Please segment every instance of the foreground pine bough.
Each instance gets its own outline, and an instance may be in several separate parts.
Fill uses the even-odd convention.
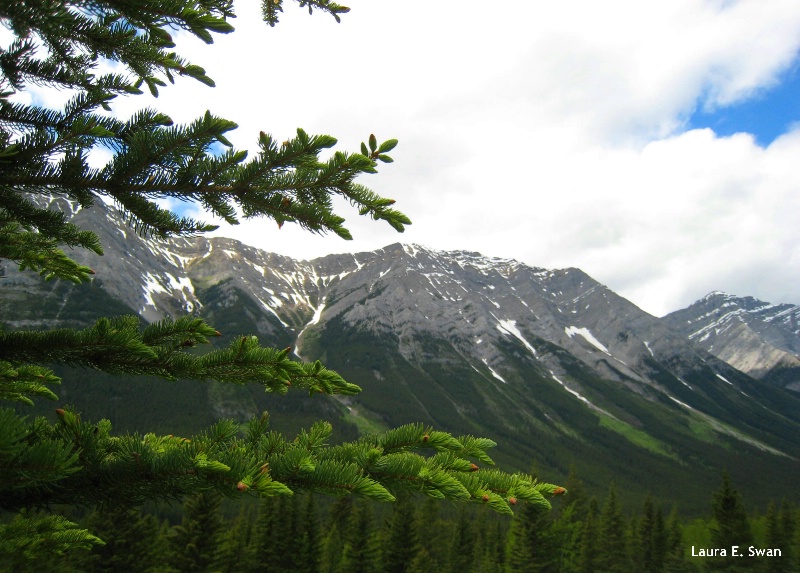
[[[381,143],[372,134],[357,153],[335,152],[324,161],[319,154],[337,143],[330,135],[311,136],[302,130],[281,144],[261,132],[255,157],[233,149],[225,134],[237,125],[207,112],[190,125],[176,127],[167,115],[144,109],[125,121],[103,114],[117,95],[138,94],[144,85],[157,97],[159,88],[183,75],[213,86],[204,69],[177,56],[169,29],[183,29],[211,44],[213,33],[231,33],[230,19],[235,17],[231,0],[115,2],[25,0],[0,5],[0,21],[16,38],[0,55],[0,256],[43,276],[81,283],[90,280],[95,271],[72,260],[62,249],[79,247],[103,254],[95,232],[72,225],[63,213],[41,208],[36,196],[63,197],[86,209],[101,197],[113,199],[138,232],[163,237],[209,232],[214,226],[181,217],[155,203],[155,199],[174,198],[193,202],[233,225],[243,216],[272,218],[279,226],[291,221],[310,231],[351,237],[330,201],[335,194],[344,197],[364,215],[385,221],[401,233],[411,220],[391,207],[395,203],[355,182],[356,176],[375,173],[378,162],[389,163],[396,139]],[[85,422],[76,411],[64,406],[55,423],[20,416],[10,409],[0,409],[0,509],[20,513],[0,530],[0,555],[91,546],[102,541],[59,516],[29,515],[27,510],[58,505],[133,505],[211,491],[224,495],[281,495],[303,490],[392,501],[397,490],[412,490],[432,497],[478,502],[506,514],[519,501],[550,507],[545,495],[564,493],[564,489],[523,475],[478,468],[476,462],[491,466],[486,450],[495,444],[490,440],[452,435],[414,424],[338,446],[326,445],[332,426],[321,421],[291,440],[269,429],[266,414],[242,426],[223,420],[197,436],[112,435],[110,421]],[[132,374],[240,384],[259,381],[267,391],[285,393],[290,387],[326,394],[353,394],[361,390],[319,364],[291,361],[289,351],[263,348],[254,336],[241,336],[225,348],[198,355],[192,350],[220,334],[198,317],[183,317],[142,326],[137,316],[101,319],[85,330],[0,332],[0,399],[29,403],[35,398],[57,399],[50,387],[60,381],[47,365],[60,364],[90,368],[113,374]],[[15,97],[31,84],[69,90],[75,94],[61,111],[16,102]],[[302,7],[330,13],[337,19],[349,9],[327,0],[296,0]],[[90,167],[88,157],[97,145],[111,150],[114,156],[103,168]],[[275,25],[284,0],[266,0],[262,9],[267,24]],[[100,74],[100,64],[112,60],[123,72]],[[229,150],[214,154],[217,143]]]
[[[220,421],[201,434],[188,438],[172,436],[141,435],[111,436],[111,425],[106,419],[96,424],[83,422],[74,411],[59,408],[59,423],[51,425],[41,418],[28,424],[8,409],[0,410],[0,424],[12,434],[27,438],[13,443],[5,458],[11,463],[3,468],[3,508],[13,510],[47,504],[93,505],[111,502],[135,505],[151,500],[178,499],[190,492],[211,489],[229,497],[245,491],[267,496],[289,494],[296,489],[321,492],[335,496],[355,494],[380,501],[395,501],[391,490],[413,490],[436,498],[481,502],[502,513],[511,513],[510,505],[523,501],[549,507],[545,494],[557,495],[565,490],[547,483],[538,483],[529,476],[479,468],[471,459],[477,459],[488,465],[492,463],[484,451],[495,444],[489,440],[467,436],[458,438],[417,424],[403,426],[378,435],[335,446],[325,444],[332,428],[328,422],[319,422],[290,441],[277,432],[268,431],[268,415],[253,419],[243,427],[229,420]],[[437,452],[429,456],[420,455],[426,450]]]
[[[138,505],[148,500],[176,498],[209,487],[225,495],[248,491],[264,495],[286,494],[297,488],[339,495],[354,493],[386,502],[395,499],[389,489],[415,490],[437,498],[480,501],[505,514],[519,500],[549,506],[543,495],[563,492],[563,488],[537,482],[528,476],[479,469],[472,460],[492,465],[486,450],[496,445],[491,440],[467,436],[458,438],[419,424],[409,425],[343,445],[327,446],[332,426],[322,421],[290,441],[269,429],[267,414],[247,423],[243,437],[239,424],[223,420],[200,435],[186,438],[153,435],[112,437],[110,422],[86,423],[73,410],[58,408],[59,421],[54,426],[40,418],[29,423],[9,409],[0,410],[0,423],[5,441],[0,482],[3,508],[13,510],[47,503],[94,504],[112,501]],[[10,332],[0,336],[4,356],[2,398],[30,402],[30,395],[56,398],[45,384],[59,381],[49,369],[38,366],[12,367],[12,362],[35,361],[46,357],[49,361],[116,372],[156,375],[168,379],[212,380],[236,383],[261,382],[267,391],[284,393],[291,387],[326,394],[355,394],[361,390],[318,362],[301,364],[288,358],[290,349],[278,350],[259,347],[256,337],[246,336],[232,341],[228,348],[197,355],[185,351],[219,334],[199,318],[189,317],[152,323],[140,331],[137,317],[98,320],[94,326],[80,331],[65,329],[43,332]]]

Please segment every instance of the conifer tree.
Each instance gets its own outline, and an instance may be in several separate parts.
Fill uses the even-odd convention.
[[[307,496],[303,505],[299,495],[289,497],[285,496],[264,499],[261,504],[254,534],[255,560],[256,564],[254,570],[262,573],[290,571],[301,573],[310,572],[315,573],[319,570],[321,543],[319,536],[316,512],[313,496]]]
[[[41,199],[56,197],[88,210],[100,199],[113,201],[137,231],[154,239],[195,235],[211,230],[213,225],[180,216],[159,205],[158,199],[186,200],[233,225],[241,218],[266,217],[281,225],[292,222],[309,231],[351,238],[341,215],[334,211],[332,198],[341,196],[363,214],[401,231],[411,222],[393,204],[355,180],[375,172],[398,142],[369,136],[357,152],[329,151],[337,142],[329,135],[311,135],[300,129],[283,143],[262,131],[257,137],[258,151],[252,156],[233,148],[227,136],[237,125],[208,111],[190,124],[178,125],[158,110],[143,109],[124,121],[110,115],[115,98],[147,92],[156,95],[171,82],[195,80],[213,87],[204,69],[178,55],[171,31],[180,29],[212,44],[215,35],[232,32],[233,0],[14,0],[0,3],[0,24],[12,31],[13,41],[0,51],[0,256],[44,277],[80,283],[91,280],[94,270],[71,259],[64,249],[85,249],[100,255],[104,249],[94,231],[71,224],[65,213],[44,207]],[[226,496],[251,494],[268,497],[303,490],[392,501],[397,491],[414,490],[434,497],[476,502],[510,515],[509,497],[545,504],[556,486],[536,482],[530,476],[492,471],[473,472],[475,462],[492,464],[485,451],[495,443],[469,436],[457,437],[415,423],[336,447],[327,446],[331,425],[319,422],[293,439],[270,431],[266,415],[243,426],[223,420],[197,436],[114,435],[110,420],[90,421],[64,406],[55,423],[39,418],[31,420],[10,409],[0,409],[0,510],[12,512],[61,504],[93,506],[109,502],[130,506],[212,492]],[[161,378],[260,384],[276,394],[298,389],[314,394],[353,394],[361,390],[321,364],[291,361],[288,350],[263,348],[255,336],[240,336],[227,347],[200,354],[191,350],[220,334],[200,318],[184,316],[143,325],[138,317],[102,318],[86,329],[0,332],[0,399],[30,404],[35,399],[57,399],[52,387],[60,381],[50,368],[59,364],[94,369],[113,375],[144,374]],[[58,543],[41,545],[55,551],[99,543],[98,537],[64,519],[30,519],[22,515],[0,530],[0,554],[22,555],[31,535]],[[338,18],[350,9],[329,0],[262,0],[264,20],[274,27],[285,5],[294,4]],[[71,99],[59,110],[15,99],[34,84],[72,93]],[[90,156],[99,146],[110,150],[113,156],[102,168],[91,165]]]
[[[445,571],[449,558],[449,554],[452,538],[452,522],[443,518],[440,504],[435,499],[427,498],[418,504],[415,519],[420,549],[420,553],[424,553],[424,558],[419,556],[420,567],[431,568],[437,571]]]
[[[342,553],[341,571],[349,573],[381,573],[380,540],[370,504],[355,502],[352,507],[348,520],[346,537]]]
[[[728,474],[724,471],[720,488],[714,493],[712,505],[712,513],[713,521],[711,539],[712,547],[719,548],[726,548],[728,555],[713,557],[706,560],[706,568],[710,571],[721,571],[730,572],[745,571],[753,567],[749,559],[732,555],[732,546],[738,546],[741,554],[752,542],[753,538],[748,516],[739,493],[732,485]]]
[[[407,573],[419,549],[419,543],[414,516],[414,508],[410,496],[404,495],[398,499],[393,508],[383,551],[383,566],[385,573]]]
[[[507,532],[501,523],[496,522],[480,528],[482,544],[479,548],[479,555],[477,567],[474,568],[475,573],[493,573],[499,571],[503,571],[505,567],[505,541],[507,537]]]
[[[662,571],[668,550],[669,544],[669,539],[666,524],[661,506],[659,504],[655,510],[652,532],[651,541],[653,556],[653,567],[654,571],[658,572]]]
[[[255,561],[258,565],[255,570],[265,572],[276,571],[271,565],[277,561],[279,552],[284,548],[280,546],[279,537],[280,532],[276,507],[282,498],[268,498],[262,500],[259,506],[258,517],[256,521],[254,538],[253,542],[254,546]]]
[[[295,571],[298,573],[318,573],[321,555],[321,546],[316,509],[315,498],[314,494],[307,494],[299,527],[296,552],[298,555],[298,563]]]
[[[585,486],[580,478],[574,465],[570,467],[565,484],[565,488],[570,492],[561,505],[561,514],[571,509],[573,512],[573,519],[581,522],[584,518],[588,509],[589,500],[585,490]]]
[[[421,547],[408,566],[407,573],[438,573],[443,570],[436,565],[432,556],[426,547]],[[467,569],[464,573],[469,573],[472,569]]]
[[[339,573],[341,570],[344,546],[344,539],[338,523],[332,522],[328,527],[322,540],[321,560],[320,569],[321,573]]]
[[[665,523],[666,533],[666,540],[664,564],[663,569],[664,573],[690,573],[698,569],[695,567],[684,558],[686,547],[683,541],[683,529],[678,514],[677,509],[673,508]]]
[[[550,512],[545,508],[530,503],[519,510],[512,521],[508,539],[505,564],[507,573],[552,573],[557,570],[560,550],[559,541],[553,534],[553,520]]]
[[[343,498],[336,501],[331,507],[325,535],[322,541],[321,573],[337,573],[341,571],[344,547],[350,522],[350,515],[353,509],[354,502],[352,498]]]
[[[558,570],[562,573],[578,573],[580,569],[580,557],[583,527],[589,508],[589,499],[573,465],[570,469],[565,485],[571,494],[564,499],[553,527],[554,536],[559,540],[560,550],[558,561]]]
[[[789,570],[791,562],[791,540],[793,525],[792,513],[787,502],[784,499],[779,510],[774,502],[770,502],[765,518],[766,522],[766,528],[764,544],[768,548],[777,548],[781,550],[781,555],[764,560],[762,569],[767,573],[782,573]]]
[[[789,559],[788,559],[791,573],[800,573],[800,510],[798,510],[794,520],[794,530],[792,534],[790,546]]]
[[[295,545],[299,536],[299,523],[302,518],[297,511],[296,495],[291,500],[284,496],[273,498],[267,498],[261,501],[260,513],[256,525],[256,571],[266,573],[280,573],[284,571],[295,570],[299,559]]]
[[[222,534],[219,538],[219,542],[214,553],[213,568],[214,573],[248,573],[255,570],[255,565],[253,545],[253,523],[250,508],[242,508],[231,524],[226,524]]]
[[[611,485],[598,522],[599,540],[599,551],[597,559],[597,570],[609,573],[624,573],[630,569],[627,558],[627,551],[625,535],[625,520],[620,507],[615,486]]]
[[[580,547],[578,571],[581,573],[592,573],[598,570],[597,566],[599,557],[600,546],[599,545],[598,502],[593,496],[588,503],[588,508],[581,531],[580,540]]]
[[[175,527],[172,535],[173,555],[173,564],[178,571],[192,571],[200,573],[210,572],[223,529],[223,523],[220,513],[221,498],[213,493],[209,492],[204,492],[187,498],[184,504],[184,516],[181,524]]]
[[[456,518],[455,528],[453,534],[451,544],[449,564],[449,569],[451,573],[464,573],[472,570],[475,558],[476,550],[477,536],[473,522],[467,514],[463,507],[461,508]]]
[[[642,515],[634,534],[634,543],[632,555],[634,566],[643,573],[662,573],[668,545],[667,532],[661,508],[655,505],[649,495],[644,501]]]
[[[774,501],[769,502],[764,519],[766,528],[764,539],[767,547],[781,547],[781,533],[778,512]],[[782,556],[775,559],[769,559],[775,563],[766,563],[763,570],[770,573],[777,571],[784,571],[786,568],[782,562]]]
[[[653,537],[654,521],[654,511],[652,499],[649,495],[645,500],[643,507],[642,515],[636,533],[635,543],[636,545],[633,552],[634,563],[642,573],[649,573],[653,571],[654,561],[652,537]]]
[[[800,532],[800,527],[798,527],[798,518],[800,518],[793,504],[784,499],[782,500],[779,518],[779,528],[782,545],[776,545],[776,547],[785,548],[784,557],[783,562],[787,569],[791,569],[791,564],[795,559],[797,549],[793,546],[792,539],[796,532]],[[796,569],[800,572],[800,566]]]
[[[164,570],[165,557],[168,553],[167,539],[162,535],[162,526],[154,515],[145,515],[137,510],[121,508],[104,508],[93,511],[84,523],[87,528],[93,531],[103,532],[104,545],[95,545],[87,555],[78,555],[76,561],[80,570],[89,573],[111,573],[119,571],[134,573],[151,573]]]
[[[297,571],[301,565],[302,557],[298,549],[302,546],[302,533],[304,518],[300,510],[299,495],[289,496],[284,496],[277,499],[277,521],[279,525],[276,538],[271,541],[280,547],[278,556],[274,563],[274,571]]]

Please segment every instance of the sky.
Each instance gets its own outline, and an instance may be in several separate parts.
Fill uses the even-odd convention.
[[[187,79],[163,90],[159,98],[128,97],[113,104],[122,117],[143,106],[156,106],[179,122],[189,122],[208,110],[240,124],[229,138],[240,149],[254,150],[261,129],[282,140],[299,128],[338,137],[338,149],[353,151],[373,132],[381,140],[396,138],[401,142],[391,154],[396,161],[359,181],[395,201],[414,223],[401,235],[382,223],[362,218],[347,203],[339,205],[355,240],[315,236],[294,227],[257,219],[215,232],[273,252],[308,259],[330,253],[369,251],[399,241],[441,250],[470,250],[546,268],[577,267],[656,317],[688,305],[714,289],[776,303],[800,303],[800,70],[800,3],[795,0],[589,0],[480,2],[476,0],[438,0],[420,5],[398,0],[352,0],[339,25],[329,16],[287,5],[280,24],[272,29],[260,20],[259,2],[238,2],[234,34],[219,36],[211,47],[179,33],[177,52],[205,68],[218,85],[212,89]]]

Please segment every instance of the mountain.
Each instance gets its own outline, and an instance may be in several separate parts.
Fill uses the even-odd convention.
[[[184,238],[158,242],[135,235],[114,210],[101,205],[83,211],[61,201],[51,206],[72,214],[75,224],[98,231],[107,253],[102,257],[76,251],[75,257],[95,268],[97,278],[92,284],[76,287],[7,269],[0,293],[0,314],[8,328],[88,324],[96,316],[135,312],[149,322],[172,313],[198,312],[227,336],[256,332],[264,345],[291,346],[302,359],[319,359],[365,391],[348,399],[267,396],[257,388],[139,380],[123,381],[85,372],[66,372],[60,395],[91,417],[109,416],[118,428],[160,428],[170,433],[197,429],[219,415],[241,419],[268,407],[277,423],[291,430],[318,417],[332,419],[342,438],[418,420],[452,432],[486,436],[499,443],[493,458],[504,467],[530,471],[532,462],[545,480],[563,480],[571,466],[599,494],[613,480],[631,501],[650,493],[674,502],[705,503],[723,467],[758,499],[765,500],[776,490],[797,497],[796,478],[800,465],[800,399],[794,393],[750,377],[577,269],[549,270],[465,251],[441,252],[414,245],[394,244],[374,252],[332,255],[305,262],[269,253],[223,238]]]
[[[671,313],[663,318],[665,323],[719,358],[755,378],[800,392],[800,306],[787,304],[772,304],[749,297],[739,297],[716,290],[684,309]]]

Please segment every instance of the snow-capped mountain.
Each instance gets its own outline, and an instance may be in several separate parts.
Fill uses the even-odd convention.
[[[96,316],[134,312],[149,321],[185,312],[198,313],[226,335],[257,333],[264,345],[292,346],[300,358],[321,361],[364,389],[357,397],[323,402],[347,426],[367,432],[418,420],[453,432],[488,436],[500,444],[494,458],[526,471],[532,459],[555,475],[565,475],[572,463],[592,482],[603,483],[615,478],[618,485],[671,498],[705,494],[703,479],[715,479],[722,466],[751,486],[790,484],[800,467],[800,400],[794,393],[758,381],[719,358],[665,322],[646,313],[578,269],[549,270],[464,251],[440,252],[417,245],[394,244],[373,252],[332,255],[304,262],[252,248],[230,239],[195,237],[158,242],[135,235],[115,212],[102,205],[79,211],[61,202],[52,206],[72,213],[75,224],[97,231],[106,250],[103,258],[77,251],[74,256],[97,271],[95,284],[81,287],[43,282],[33,273],[21,274],[7,266],[0,293],[0,317],[9,328],[84,324]],[[244,417],[255,412],[255,402],[209,391],[208,406],[217,415]],[[170,416],[175,401],[164,402],[165,418]],[[65,379],[71,401],[80,398]],[[309,413],[298,405],[293,415],[301,417]],[[154,394],[149,408],[157,410],[158,395]]]
[[[732,369],[704,354],[668,328],[578,269],[547,270],[528,266],[513,260],[492,258],[469,252],[440,252],[417,245],[395,244],[374,252],[326,256],[312,261],[299,261],[250,247],[232,239],[195,237],[163,241],[147,240],[133,233],[114,210],[101,205],[89,210],[71,210],[75,223],[103,231],[104,257],[77,251],[74,256],[93,267],[104,291],[149,321],[184,312],[205,312],[200,290],[220,292],[222,309],[234,291],[246,297],[258,308],[257,329],[264,336],[287,335],[302,356],[311,345],[307,333],[334,319],[375,334],[391,333],[398,338],[397,351],[409,361],[427,353],[414,341],[420,333],[449,341],[463,359],[498,382],[506,382],[502,372],[509,368],[499,348],[504,344],[518,345],[524,358],[585,400],[576,383],[559,381],[568,376],[559,354],[548,350],[553,345],[577,359],[598,376],[633,388],[658,387],[651,362],[667,356],[681,368],[710,360],[717,372],[728,375]],[[38,288],[38,276],[14,274],[6,284],[21,281],[33,291]]]
[[[772,304],[749,297],[739,297],[722,292],[714,291],[686,308],[667,315],[664,320],[667,324],[718,357],[751,376],[795,390],[800,390],[800,306],[787,304]]]

